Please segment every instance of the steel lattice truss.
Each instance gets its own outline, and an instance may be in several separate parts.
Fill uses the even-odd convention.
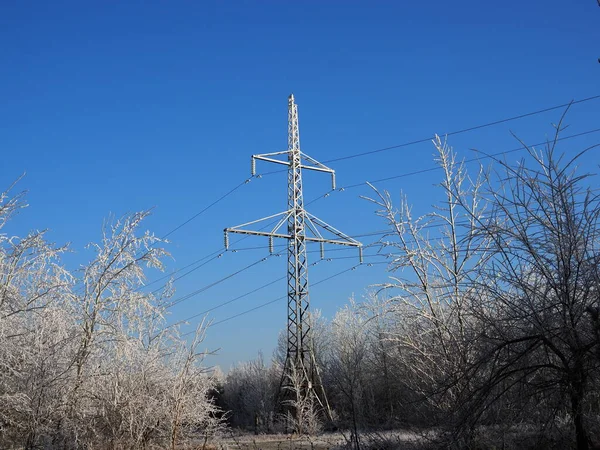
[[[332,174],[332,188],[335,189],[335,171],[329,168],[300,151],[298,112],[293,94],[288,97],[288,150],[252,156],[252,175],[255,175],[256,160],[260,160],[288,166],[288,209],[283,212],[230,228],[225,229],[225,246],[228,247],[228,233],[236,233],[269,237],[269,249],[273,253],[273,238],[287,239],[288,257],[288,270],[287,274],[288,288],[287,350],[279,397],[281,402],[292,405],[299,401],[315,398],[329,416],[329,407],[321,383],[312,348],[309,314],[309,298],[308,267],[306,246],[307,242],[318,242],[321,247],[321,258],[324,258],[324,244],[333,244],[357,247],[362,262],[362,248],[360,243],[339,231],[306,211],[303,204],[302,168]],[[277,219],[276,225],[269,231],[255,231],[249,228],[256,224]],[[280,231],[287,223],[287,232]]]

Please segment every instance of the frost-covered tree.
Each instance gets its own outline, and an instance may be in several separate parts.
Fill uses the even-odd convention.
[[[212,377],[201,367],[204,353],[197,350],[204,336],[205,327],[202,323],[191,343],[180,337],[176,328],[168,327],[164,316],[166,300],[172,291],[168,286],[159,297],[144,292],[145,269],[149,267],[162,268],[161,258],[167,254],[159,247],[160,241],[148,232],[139,235],[139,227],[147,212],[126,216],[105,226],[101,243],[90,245],[94,252],[92,261],[73,274],[64,268],[58,256],[66,248],[58,248],[46,242],[44,232],[35,232],[21,238],[0,234],[0,442],[18,448],[145,448],[154,445],[175,447],[186,439],[213,432],[220,423],[208,393],[213,387]],[[23,195],[0,194],[0,227],[24,205]]]
[[[341,425],[351,430],[351,442],[354,448],[360,448],[360,435],[359,430],[364,426],[365,416],[365,397],[366,393],[365,376],[365,368],[369,349],[364,318],[355,312],[356,306],[352,298],[350,304],[338,311],[331,324],[331,332],[330,345],[327,357],[327,364],[328,378],[331,384],[330,396],[343,420]]]
[[[458,407],[458,397],[468,380],[463,377],[464,369],[469,364],[476,330],[476,320],[471,312],[471,302],[478,296],[476,280],[480,275],[480,269],[489,259],[490,241],[474,233],[487,208],[481,192],[486,179],[485,173],[480,170],[475,178],[470,178],[463,163],[457,160],[456,153],[437,136],[433,141],[436,152],[436,160],[443,174],[441,185],[442,200],[433,206],[433,211],[415,218],[407,197],[401,197],[400,206],[396,208],[389,193],[375,190],[375,199],[367,198],[378,207],[377,214],[385,220],[390,230],[380,241],[381,252],[390,258],[389,271],[393,273],[391,281],[378,287],[389,296],[387,312],[395,314],[397,327],[389,337],[398,343],[396,358],[401,358],[407,386],[431,406],[424,415],[431,419],[437,410],[439,417],[447,417],[449,412]]]
[[[233,426],[250,429],[257,433],[259,432],[272,431],[277,413],[277,398],[281,375],[280,367],[276,364],[267,365],[261,352],[254,360],[239,364],[229,370],[225,379],[223,397],[226,408],[229,412],[229,421]]]

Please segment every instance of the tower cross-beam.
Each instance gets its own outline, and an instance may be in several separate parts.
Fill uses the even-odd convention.
[[[236,233],[268,237],[270,249],[273,253],[273,238],[287,239],[288,260],[287,267],[288,310],[287,319],[287,351],[279,397],[282,402],[295,409],[300,402],[316,400],[330,417],[329,407],[316,365],[311,338],[309,314],[308,265],[306,242],[316,242],[321,244],[321,257],[324,257],[324,244],[343,245],[357,247],[362,263],[362,244],[304,210],[303,200],[302,169],[312,170],[331,174],[333,190],[335,187],[335,171],[300,151],[300,144],[297,106],[293,94],[288,97],[288,147],[286,151],[256,155],[252,156],[252,175],[255,175],[256,160],[279,164],[288,165],[288,209],[284,212],[233,227],[225,229],[225,248],[229,246],[228,233]],[[277,218],[277,223],[270,232],[248,229],[247,227]],[[284,223],[287,224],[287,232],[280,231]],[[299,411],[291,411],[297,416]],[[284,156],[288,159],[277,159]]]

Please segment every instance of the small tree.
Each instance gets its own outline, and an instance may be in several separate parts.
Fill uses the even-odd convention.
[[[314,390],[316,386],[306,385],[306,374],[294,365],[291,365],[291,371],[286,374],[288,381],[283,388],[290,390],[285,395],[288,399],[283,401],[283,408],[285,412],[281,418],[284,421],[286,430],[291,430],[301,436],[305,435],[310,436],[314,436],[322,431],[322,419],[326,413],[324,410],[325,405],[320,405]]]
[[[354,449],[360,449],[360,431],[365,425],[365,396],[367,389],[365,377],[365,366],[369,349],[365,323],[362,316],[356,312],[356,304],[352,298],[350,303],[336,313],[331,325],[331,334],[327,368],[330,381],[334,392],[337,392],[336,405],[343,409],[343,418],[348,417],[349,423],[341,423],[349,427],[351,431],[351,442]]]
[[[272,429],[275,412],[277,391],[280,379],[280,375],[275,365],[269,367],[264,361],[263,354],[259,353],[258,357],[251,361],[239,364],[230,370],[225,379],[223,396],[226,407],[230,412],[229,422],[234,426],[252,428],[257,432]]]

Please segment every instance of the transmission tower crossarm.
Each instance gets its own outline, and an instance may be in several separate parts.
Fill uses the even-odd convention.
[[[308,229],[318,238],[324,239],[318,228],[307,215],[305,218],[305,224]]]
[[[336,189],[335,176],[335,171],[302,152],[298,152],[300,159],[299,169],[311,170],[331,174],[332,178],[332,189]],[[290,160],[281,160],[273,158],[271,156],[285,155],[289,155],[289,150],[287,151],[276,152],[256,155],[252,155],[251,174],[255,176],[255,159],[287,166],[290,167],[292,163]],[[302,164],[302,159],[310,163],[312,165]]]
[[[279,164],[288,166],[291,164],[287,161],[283,161],[272,158],[266,157],[263,155],[256,155],[252,158],[265,161]],[[283,152],[286,153],[287,155],[287,152]]]
[[[288,210],[279,213],[249,222],[232,227],[226,228],[225,231],[228,232],[235,232],[244,227],[258,223],[278,217],[282,216],[283,218],[277,223],[283,223],[288,217],[292,211]],[[281,225],[277,225],[272,231],[276,231]]]
[[[320,163],[313,159],[308,157],[304,154],[302,154],[305,158],[315,165],[310,165],[302,164],[299,166],[303,169],[317,171],[334,174],[335,170],[329,168]],[[269,157],[266,155],[271,155],[288,154],[287,150],[286,152],[279,152],[271,154],[253,155],[252,158],[259,160],[265,161],[288,166],[290,165],[290,161],[284,161]]]
[[[310,166],[302,165],[303,168],[310,169],[315,169],[313,170],[321,169],[322,171],[334,173],[335,171],[332,169],[326,166],[313,158],[302,152],[300,152],[301,157],[303,158],[307,161],[313,164],[314,164],[314,166]]]
[[[300,167],[303,169],[317,171],[327,173],[329,173],[333,175],[335,174],[335,171],[327,168],[317,167],[313,166],[309,166],[302,164]]]
[[[230,232],[234,233],[268,237],[287,239],[291,239],[293,237],[291,235],[287,234],[248,230],[238,229],[225,229],[226,234]],[[319,238],[315,237],[310,237],[308,236],[303,239],[308,242],[322,243],[326,243],[338,245],[344,245],[354,247],[358,247],[355,243],[341,240]]]
[[[337,236],[337,237],[346,241],[345,245],[360,247],[363,245],[354,239],[348,236],[322,220],[312,214],[305,212],[305,213],[310,221],[318,225],[322,228]]]

